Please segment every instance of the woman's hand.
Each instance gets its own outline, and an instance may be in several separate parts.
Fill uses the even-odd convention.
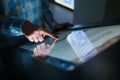
[[[22,27],[22,31],[25,36],[29,41],[34,42],[39,42],[40,40],[40,42],[44,40],[45,36],[48,36],[56,40],[58,39],[58,36],[57,36],[45,29],[40,26],[35,25],[31,23],[28,21],[27,22],[26,21]]]

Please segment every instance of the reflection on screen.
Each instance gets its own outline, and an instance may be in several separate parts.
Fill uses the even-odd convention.
[[[67,40],[75,52],[78,56],[82,62],[84,62],[95,55],[97,52],[96,48],[94,46],[83,31],[74,31],[76,32],[72,32],[72,33],[68,35]]]
[[[37,56],[35,57],[39,56],[43,57],[47,55],[51,52],[55,45],[57,40],[54,40],[54,41],[51,45],[44,42],[40,44],[39,44],[34,48],[33,53],[34,51],[34,56]]]

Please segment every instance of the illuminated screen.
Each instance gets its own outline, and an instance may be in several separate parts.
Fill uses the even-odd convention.
[[[74,8],[74,0],[54,0],[55,2],[61,5],[73,10]]]
[[[43,54],[45,54],[49,57],[43,57],[43,59],[45,59],[45,63],[52,65],[60,69],[67,70],[72,70],[89,60],[98,54],[102,51],[104,50],[116,42],[120,40],[120,25],[112,25],[108,27],[105,27],[97,28],[85,30],[73,31],[72,32],[70,31],[62,32],[58,34],[59,38],[59,40],[57,41],[51,38],[47,38],[42,42],[35,43],[31,43],[21,46],[20,48],[33,52],[36,57],[39,62],[42,57],[43,56],[38,56],[42,53]],[[74,27],[76,28],[82,26],[80,25],[75,25]]]

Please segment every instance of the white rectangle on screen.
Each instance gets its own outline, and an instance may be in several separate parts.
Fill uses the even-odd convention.
[[[80,60],[84,62],[95,55],[97,52],[96,48],[94,46],[84,32],[85,31],[80,30],[82,31],[75,31],[68,35],[67,40],[73,49],[80,59]]]

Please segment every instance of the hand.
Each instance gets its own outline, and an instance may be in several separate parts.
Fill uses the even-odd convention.
[[[34,56],[36,57],[40,56],[43,57],[49,54],[55,45],[56,41],[56,39],[51,46],[45,43],[43,43],[39,45],[38,44],[36,48],[34,48],[34,52],[33,50],[34,53]]]
[[[57,36],[45,29],[40,26],[35,25],[27,21],[27,23],[26,21],[22,27],[22,31],[25,36],[28,40],[32,42],[36,42],[40,41],[40,42],[44,40],[45,36],[48,36],[56,40],[58,39],[58,36]]]
[[[64,23],[58,24],[57,24],[54,29],[54,31],[62,30],[67,29],[69,28],[67,27],[73,26],[73,25],[67,22]]]

